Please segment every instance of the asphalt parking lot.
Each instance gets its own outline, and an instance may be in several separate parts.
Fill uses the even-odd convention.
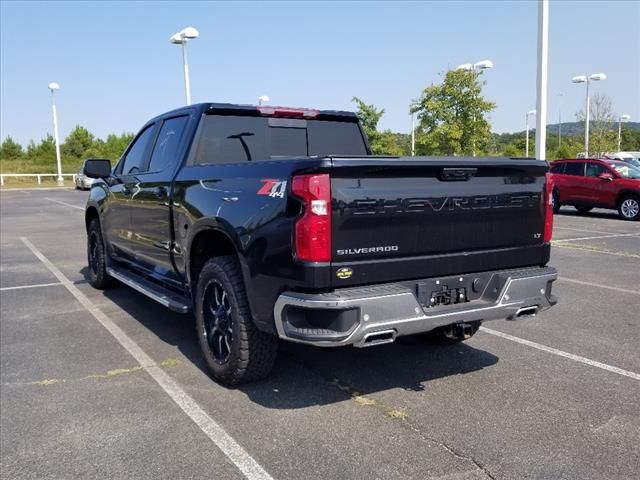
[[[273,375],[268,380],[235,389],[220,387],[206,375],[198,349],[192,318],[172,313],[125,286],[100,292],[87,285],[83,209],[87,193],[70,190],[22,190],[0,192],[1,226],[0,275],[0,334],[1,478],[109,478],[390,479],[401,478],[424,479],[628,479],[640,476],[640,223],[621,222],[614,212],[599,210],[583,217],[567,206],[555,218],[552,264],[561,272],[553,290],[560,300],[556,307],[532,320],[492,322],[464,345],[444,347],[410,339],[375,348],[327,350],[283,344]]]

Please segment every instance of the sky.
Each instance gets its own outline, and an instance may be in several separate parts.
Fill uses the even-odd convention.
[[[53,131],[48,82],[57,82],[62,87],[55,94],[62,140],[77,123],[103,139],[110,133],[135,132],[151,117],[182,105],[185,100],[180,46],[169,43],[169,36],[187,26],[197,27],[201,36],[187,45],[193,102],[257,103],[258,95],[269,95],[271,104],[329,109],[354,110],[353,95],[386,110],[378,127],[400,132],[410,132],[409,104],[430,84],[440,82],[442,73],[460,64],[490,59],[496,66],[484,73],[486,98],[498,104],[489,117],[494,132],[523,131],[526,111],[536,108],[537,1],[332,2],[54,2],[0,2],[1,98],[0,139],[9,135],[24,145]],[[606,72],[607,81],[593,83],[591,89],[609,94],[616,114],[628,114],[640,122],[640,1],[554,1],[550,3],[548,124],[557,122],[559,111],[564,121],[572,121],[585,102],[585,86],[570,83],[574,75]]]

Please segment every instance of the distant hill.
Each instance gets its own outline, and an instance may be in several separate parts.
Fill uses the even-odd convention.
[[[563,135],[577,135],[583,133],[584,126],[583,122],[563,122],[561,125],[561,131]],[[627,128],[634,131],[640,131],[640,122],[623,122],[623,128]],[[547,133],[558,134],[558,124],[547,124]],[[514,135],[521,135],[526,132],[522,130],[517,132],[513,132]],[[617,122],[611,126],[617,130]],[[529,132],[534,132],[536,128],[531,128]]]

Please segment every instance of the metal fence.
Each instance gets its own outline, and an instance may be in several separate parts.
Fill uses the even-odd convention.
[[[4,186],[5,182],[5,177],[36,177],[38,185],[42,185],[42,177],[53,177],[57,179],[58,175],[54,173],[44,173],[40,174],[0,174],[0,186]],[[61,174],[62,177],[72,177],[72,181],[75,183],[75,181],[77,174]]]

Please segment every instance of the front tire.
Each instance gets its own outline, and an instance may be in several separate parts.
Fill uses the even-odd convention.
[[[239,263],[234,256],[220,256],[208,260],[202,269],[198,278],[194,308],[198,341],[207,367],[214,379],[220,383],[229,386],[250,382],[266,377],[272,371],[277,351],[277,338],[273,335],[258,330],[253,321],[249,307]]]
[[[92,219],[87,232],[87,253],[89,272],[89,283],[95,288],[103,290],[114,285],[114,279],[108,275],[106,270],[107,260],[107,253],[104,244],[100,224],[98,219]]]
[[[638,220],[640,217],[640,197],[633,195],[627,195],[622,197],[619,203],[618,208],[619,214],[622,219],[630,221]]]

